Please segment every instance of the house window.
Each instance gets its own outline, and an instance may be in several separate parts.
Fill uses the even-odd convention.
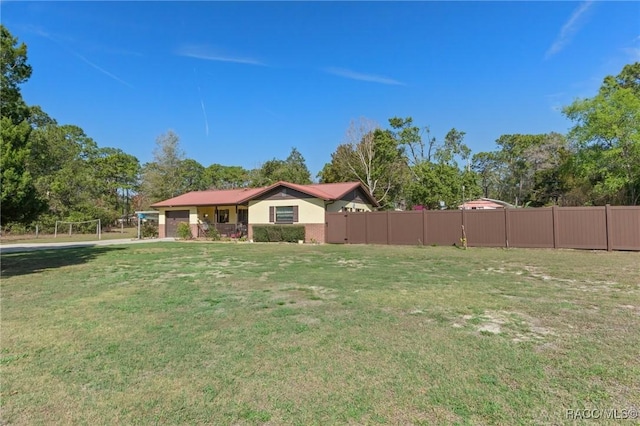
[[[269,221],[273,223],[294,223],[298,222],[298,206],[271,206],[269,213],[270,219]]]
[[[276,208],[276,223],[293,223],[293,206],[279,206],[277,207]]]
[[[218,210],[217,213],[217,223],[228,223],[229,221],[229,210],[227,209],[223,209],[225,210]]]

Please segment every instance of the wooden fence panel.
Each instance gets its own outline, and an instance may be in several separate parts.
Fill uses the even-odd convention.
[[[557,209],[557,221],[555,225],[557,234],[556,248],[600,249],[607,249],[607,229],[606,222],[605,207],[566,207]]]
[[[367,224],[368,244],[388,244],[388,218],[389,212],[384,211],[380,212],[368,212],[364,214],[367,216]]]
[[[431,245],[435,244],[440,245],[447,245],[460,244],[460,239],[462,236],[462,212],[459,210],[447,210],[437,211],[425,211],[424,216],[424,224],[426,231],[425,245]]]
[[[554,248],[554,233],[553,212],[552,208],[540,208],[538,209],[508,209],[508,216],[507,225],[509,228],[509,238],[508,245],[511,247],[536,248]]]
[[[367,240],[366,213],[350,213],[347,217],[347,228],[348,232],[347,237],[347,242],[350,244],[366,244]]]
[[[466,210],[464,213],[464,223],[468,246],[502,247],[506,246],[505,214],[504,208],[499,210]]]
[[[326,242],[332,243],[413,245],[422,244],[452,245],[461,243],[462,227],[464,222],[468,246],[474,246],[595,249],[624,250],[640,251],[640,207],[636,206],[601,207],[561,207],[526,209],[503,209],[483,211],[462,210],[347,213],[326,213]]]
[[[615,250],[640,250],[640,208],[629,206],[609,206],[608,231],[610,249]]]
[[[390,212],[388,219],[389,223],[389,235],[388,240],[390,245],[420,245],[424,244],[423,239],[423,215],[422,211],[406,211],[402,212]]]

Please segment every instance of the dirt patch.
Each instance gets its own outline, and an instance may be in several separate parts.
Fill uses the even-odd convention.
[[[618,305],[618,307],[624,310],[628,310],[637,315],[640,315],[640,306],[628,305]]]
[[[349,260],[343,259],[339,259],[336,263],[340,266],[352,268],[359,269],[363,268],[365,266],[363,262],[358,260],[352,260],[354,259]]]
[[[464,315],[452,323],[452,327],[457,328],[472,327],[477,333],[484,334],[502,334],[508,337],[515,342],[536,341],[543,340],[546,336],[554,334],[551,329],[542,326],[539,320],[522,313],[499,311],[486,311],[479,315]]]
[[[489,322],[482,325],[477,328],[477,331],[481,333],[485,332],[486,333],[498,334],[502,332],[501,327],[499,324],[493,322]]]
[[[262,282],[266,282],[269,278],[269,276],[274,274],[274,272],[263,272],[259,278],[258,277],[258,281]]]
[[[308,288],[311,290],[316,297],[320,297],[328,299],[332,299],[338,296],[334,293],[336,293],[336,290],[328,288],[321,286],[309,286]]]

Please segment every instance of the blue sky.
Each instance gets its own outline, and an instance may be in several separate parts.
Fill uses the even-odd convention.
[[[495,149],[495,141],[501,134],[566,132],[571,125],[559,110],[576,98],[594,95],[606,75],[617,74],[625,64],[640,60],[640,2],[144,2],[1,2],[2,23],[27,46],[33,76],[21,89],[27,104],[39,105],[61,124],[77,124],[102,147],[118,147],[146,162],[151,160],[157,136],[172,128],[180,137],[185,154],[206,166],[215,163],[253,168],[272,158],[285,158],[292,147],[298,147],[314,176],[330,158],[352,119],[367,117],[386,127],[388,118],[412,116],[417,126],[427,126],[440,141],[452,126],[466,133],[465,141],[474,153]]]

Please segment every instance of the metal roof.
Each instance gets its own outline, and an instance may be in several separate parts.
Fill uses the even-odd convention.
[[[326,201],[338,200],[351,191],[360,188],[372,205],[377,206],[379,205],[373,197],[369,196],[368,192],[360,182],[351,182],[302,185],[281,181],[269,186],[258,188],[244,188],[225,190],[192,191],[175,197],[152,204],[151,207],[215,206],[218,205],[236,205],[245,204],[249,201],[280,186],[284,186]]]

